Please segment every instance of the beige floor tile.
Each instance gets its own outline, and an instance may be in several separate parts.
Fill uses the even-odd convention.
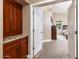
[[[47,58],[49,58],[47,59],[52,58],[68,58],[69,57],[68,54],[68,39],[67,41],[65,37],[61,35],[57,35],[57,40],[47,41],[49,42],[44,42],[42,45],[42,49],[40,53],[38,54],[40,55],[36,55],[37,59],[39,57],[40,58],[44,58],[42,59]]]

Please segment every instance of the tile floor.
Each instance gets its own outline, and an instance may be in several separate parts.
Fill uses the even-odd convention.
[[[47,58],[61,58],[59,59],[64,58],[68,58],[69,57],[68,54],[68,39],[67,41],[65,37],[61,35],[57,35],[57,40],[54,40],[44,41],[42,45],[42,50],[38,53],[39,54],[34,57],[39,58],[44,58],[42,59]]]

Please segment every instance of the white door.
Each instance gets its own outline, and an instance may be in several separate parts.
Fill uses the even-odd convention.
[[[42,45],[43,33],[42,35],[43,29],[43,13],[41,9],[37,7],[35,7],[34,10],[34,53],[33,51],[35,57],[35,55],[42,49]]]

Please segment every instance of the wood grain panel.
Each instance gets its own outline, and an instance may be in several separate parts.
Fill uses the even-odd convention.
[[[24,37],[22,38],[21,38],[17,40],[7,43],[3,45],[3,57],[6,58],[26,58],[24,57],[28,55],[28,37]]]
[[[3,11],[4,9],[3,14],[4,12],[3,17],[4,18],[3,22],[4,36],[5,37],[13,36],[17,35],[22,34],[22,5],[21,5],[13,0],[4,0],[3,6],[4,4],[4,7]]]

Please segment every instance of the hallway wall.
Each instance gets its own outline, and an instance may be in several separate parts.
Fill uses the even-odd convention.
[[[52,16],[53,22],[56,26],[56,21],[62,21],[62,27],[64,25],[68,25],[68,13],[53,13],[53,18]],[[62,28],[60,29],[57,28],[57,34],[61,35],[62,33]]]
[[[52,18],[55,25],[56,25],[56,21],[60,21],[61,20],[62,21],[62,25],[68,25],[68,19],[67,15],[68,17],[67,13],[53,13],[53,17]]]
[[[69,11],[68,16],[69,14],[68,19],[68,40],[69,38],[68,43],[69,51],[69,55],[74,58],[75,56],[75,25],[74,27],[75,23],[75,11],[74,13],[75,9],[74,2],[73,3],[70,7],[68,13]],[[72,42],[72,43],[71,44],[71,42]]]
[[[0,43],[0,58],[4,57],[3,56],[3,0],[0,0],[0,40],[1,38]]]
[[[28,35],[29,35],[30,29],[30,6],[29,5],[25,5],[24,7],[23,5],[23,34]]]
[[[25,5],[24,7],[23,5],[23,34],[29,36],[30,37],[30,6],[29,5]],[[28,53],[30,53],[29,49],[30,51],[30,39],[29,37],[28,39],[28,46],[29,50],[28,48]]]
[[[44,11],[44,15],[43,24],[43,40],[51,40],[51,27],[52,23],[51,25],[51,19],[52,13],[48,11]]]

